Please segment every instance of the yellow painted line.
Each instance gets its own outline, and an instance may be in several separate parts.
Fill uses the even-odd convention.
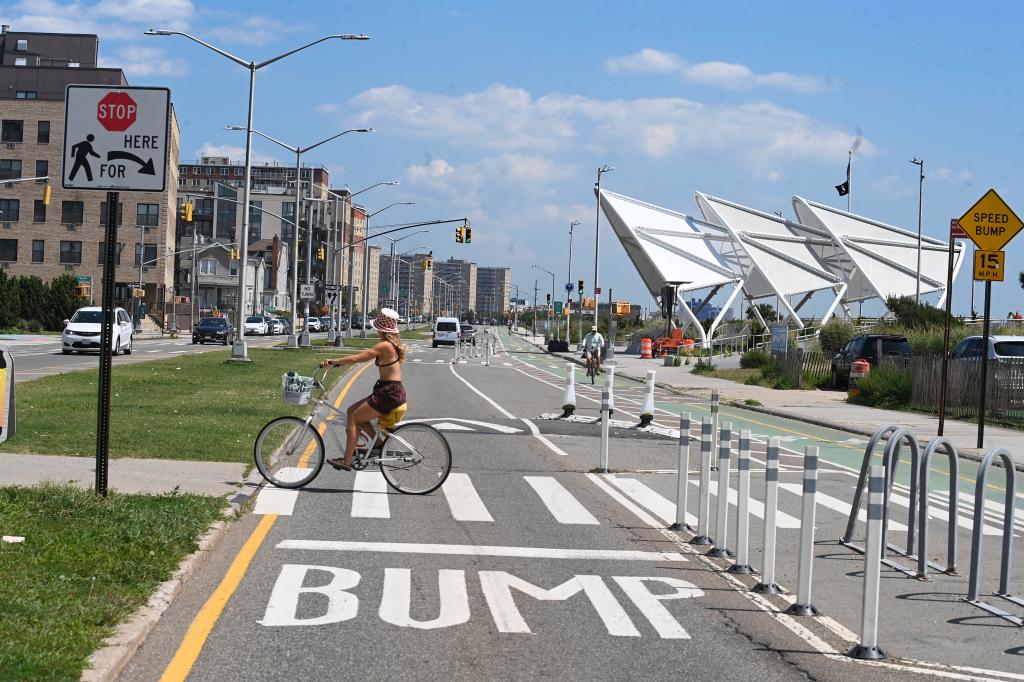
[[[161,677],[161,682],[169,682],[185,680],[198,657],[213,627],[233,593],[241,581],[249,565],[277,518],[277,514],[267,514],[261,521],[233,561],[223,579],[192,622],[175,655]]]
[[[161,677],[161,682],[178,682],[186,679],[222,612],[247,571],[248,567],[277,518],[277,514],[268,514],[263,517],[233,561],[221,582],[193,620],[177,651]],[[350,379],[343,388],[334,404],[337,408],[344,399],[356,378],[371,365],[367,362]],[[326,427],[324,422],[320,428]]]

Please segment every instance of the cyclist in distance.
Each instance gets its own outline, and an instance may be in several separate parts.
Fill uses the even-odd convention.
[[[325,460],[336,469],[349,471],[356,451],[358,435],[361,431],[371,438],[375,433],[371,425],[372,421],[406,403],[406,393],[401,380],[401,366],[405,358],[405,349],[400,340],[398,326],[399,314],[394,310],[384,307],[370,325],[379,333],[381,340],[371,348],[350,356],[326,360],[320,363],[321,368],[340,366],[346,364],[356,364],[374,359],[379,371],[379,380],[375,383],[371,395],[349,406],[347,410],[348,415],[345,457]]]
[[[597,325],[591,327],[590,332],[583,338],[583,357],[587,358],[588,354],[592,358],[594,365],[594,373],[600,372],[601,366],[601,349],[604,344],[604,338],[598,331]]]

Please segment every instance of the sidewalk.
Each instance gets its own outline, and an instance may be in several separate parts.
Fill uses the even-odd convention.
[[[824,390],[777,390],[759,386],[749,386],[726,380],[691,374],[692,366],[666,367],[660,359],[641,359],[634,355],[621,354],[617,346],[615,356],[617,376],[644,382],[648,370],[655,370],[657,386],[694,395],[709,395],[712,389],[719,389],[723,403],[731,403],[743,408],[870,437],[880,425],[893,424],[909,428],[920,441],[926,442],[936,436],[938,421],[936,416],[848,404],[845,392]],[[985,448],[977,450],[977,424],[947,419],[945,423],[945,434],[963,455],[976,459],[993,447],[1006,448],[1020,469],[1024,469],[1024,433],[1012,429],[985,425]],[[543,348],[543,338],[519,334],[520,338]],[[559,357],[580,361],[573,354],[555,353]],[[747,399],[759,401],[760,407],[742,404]]]
[[[162,494],[176,491],[201,495],[224,496],[236,493],[245,482],[246,463],[235,463],[129,458],[117,458],[109,460],[109,489],[123,493]],[[9,454],[0,454],[0,487],[13,485],[30,486],[49,481],[61,483],[70,482],[85,488],[92,488],[95,482],[95,458],[51,455]]]

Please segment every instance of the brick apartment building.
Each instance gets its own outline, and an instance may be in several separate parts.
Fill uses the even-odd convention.
[[[45,282],[67,272],[88,286],[87,295],[95,301],[100,300],[106,217],[105,191],[65,191],[61,187],[65,87],[70,84],[129,85],[121,68],[99,68],[99,39],[94,35],[16,32],[0,26],[0,267],[10,275],[37,276]],[[169,296],[174,274],[175,233],[173,228],[178,182],[179,131],[172,106],[171,114],[166,192],[120,192],[115,301],[122,306],[130,301],[130,287],[139,280],[139,264],[149,308]],[[42,200],[46,180],[13,183],[1,181],[47,176],[53,193],[48,205]]]

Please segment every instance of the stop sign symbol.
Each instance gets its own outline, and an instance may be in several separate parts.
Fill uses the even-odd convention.
[[[129,94],[115,91],[107,93],[97,104],[97,121],[107,130],[113,132],[123,132],[136,122],[137,104]]]

